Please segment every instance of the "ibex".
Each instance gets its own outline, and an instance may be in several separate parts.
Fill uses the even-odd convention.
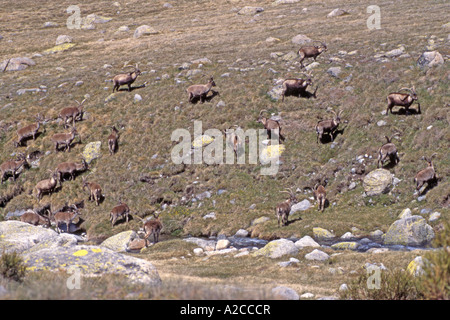
[[[78,106],[67,107],[62,109],[59,114],[58,118],[61,118],[63,120],[64,128],[68,127],[67,126],[67,121],[68,119],[72,119],[72,126],[75,127],[75,122],[76,120],[81,121],[83,117],[84,112],[84,108],[83,104],[86,100],[85,98],[81,103],[76,100],[75,101],[77,102]]]
[[[72,127],[70,133],[60,133],[54,134],[51,138],[51,139],[55,144],[55,151],[58,151],[59,146],[61,145],[65,146],[63,151],[67,151],[66,150],[70,152],[70,148],[71,144],[75,137],[76,136],[80,137],[79,138],[80,143],[81,142],[81,138],[77,131],[75,127]]]
[[[74,209],[74,211],[64,212],[58,212],[54,214],[53,214],[51,219],[55,222],[56,230],[59,233],[63,232],[62,231],[60,227],[63,224],[65,224],[67,233],[69,233],[70,229],[70,225],[77,216],[81,215],[78,208],[74,205],[70,206]]]
[[[235,125],[234,125],[229,128],[224,130],[224,131],[226,135],[227,143],[232,147],[235,154],[237,156],[242,147],[242,140],[240,137],[236,132],[236,130],[242,130],[239,126]],[[234,130],[230,130],[234,127],[237,128]]]
[[[307,87],[312,85],[313,83],[310,75],[308,74],[306,79],[296,78],[288,78],[283,81],[282,86],[282,93],[281,97],[282,97],[281,101],[283,102],[286,94],[296,94],[298,95],[306,92]],[[315,95],[315,91],[313,95],[314,97]]]
[[[261,110],[258,118],[257,122],[262,123],[267,132],[269,139],[271,139],[272,130],[273,131],[279,130],[278,131],[279,141],[279,143],[281,139],[284,142],[285,138],[281,133],[281,127],[280,123],[276,120],[271,119],[267,118],[262,115],[264,111],[268,112],[266,111],[268,110]]]
[[[316,58],[323,52],[327,51],[327,47],[325,43],[320,41],[321,45],[314,45],[301,47],[298,52],[298,53],[300,57],[301,68],[305,67],[304,66],[303,64],[303,60],[307,58],[313,58],[316,62]]]
[[[144,236],[145,242],[145,246],[148,247],[148,239],[152,234],[153,236],[153,242],[154,244],[158,242],[160,233],[163,226],[159,218],[159,212],[158,215],[152,213],[154,217],[154,219],[145,220],[137,216],[135,216],[143,222],[143,227],[145,235]]]
[[[214,83],[213,77],[211,77],[208,82],[207,84],[201,85],[202,84],[193,85],[189,86],[186,90],[188,94],[188,101],[193,104],[194,99],[196,99],[200,98],[202,104],[205,100],[207,95],[211,89],[212,87],[216,86],[215,81]]]
[[[88,169],[88,165],[84,159],[83,160],[82,158],[81,163],[69,162],[65,162],[58,164],[57,169],[56,167],[56,172],[59,178],[59,181],[62,182],[64,175],[69,174],[71,180],[74,180],[76,171],[77,172],[84,171]]]
[[[128,85],[128,90],[130,93],[131,89],[131,85],[141,73],[142,72],[138,69],[138,65],[137,63],[135,67],[134,67],[130,65],[128,66],[135,68],[132,72],[121,74],[116,75],[113,79],[114,86],[113,89],[113,94],[116,90],[118,91],[120,86],[124,85]]]
[[[325,207],[326,199],[326,191],[324,186],[319,184],[316,184],[314,188],[314,197],[318,204],[318,210],[323,212]]]
[[[34,141],[37,133],[40,128],[40,124],[45,120],[43,118],[39,113],[36,117],[36,123],[28,125],[22,128],[17,130],[18,140],[19,141],[15,142],[15,146],[17,147],[22,145],[23,141],[30,137],[32,137]],[[44,127],[44,131],[45,133],[45,129]]]
[[[49,179],[45,179],[38,182],[35,186],[36,192],[37,190],[36,196],[39,201],[41,200],[43,192],[44,193],[52,193],[54,190],[57,184],[57,173],[50,170],[47,170],[51,173],[51,177]]]
[[[393,164],[393,163],[397,164],[400,160],[398,154],[397,147],[390,141],[393,139],[386,136],[385,137],[387,141],[387,142],[380,147],[378,151],[378,157],[377,168],[379,168],[380,164],[383,166],[388,157],[389,157],[391,163]]]
[[[317,143],[319,143],[319,140],[322,140],[322,136],[326,133],[330,135],[332,141],[334,140],[334,136],[333,136],[339,125],[341,120],[340,116],[343,110],[339,110],[337,114],[335,111],[331,110],[331,112],[335,115],[334,119],[326,120],[322,120],[318,122],[315,128],[317,135]]]
[[[402,93],[398,92],[390,93],[387,97],[387,103],[386,115],[388,115],[390,110],[391,114],[392,114],[392,108],[395,106],[405,107],[406,112],[409,112],[409,107],[415,102],[413,101],[417,101],[418,106],[418,113],[420,114],[421,112],[420,107],[420,103],[416,100],[418,100],[417,94],[415,90],[415,89],[414,85],[412,88],[402,88],[398,91],[406,90],[410,92],[411,93]]]
[[[25,167],[29,165],[27,157],[22,153],[21,152],[18,156],[17,160],[11,160],[3,162],[0,166],[1,178],[1,184],[3,184],[3,182],[8,174],[11,173],[13,177],[13,180],[16,181],[16,175],[18,170],[23,166]]]
[[[102,190],[99,184],[94,182],[87,182],[83,176],[82,186],[84,191],[86,187],[87,187],[89,191],[89,201],[95,201],[97,206],[98,206],[100,201],[102,197]]]
[[[112,224],[112,228],[113,227],[117,220],[122,217],[124,216],[126,219],[127,224],[128,222],[130,211],[129,206],[121,201],[120,201],[118,205],[113,208],[110,213],[110,220]]]
[[[433,182],[437,181],[437,177],[435,169],[432,160],[435,155],[436,157],[436,153],[435,153],[428,159],[427,157],[423,157],[420,159],[427,161],[428,165],[425,169],[423,169],[417,173],[414,179],[414,180],[416,184],[416,190],[420,190],[425,183],[429,184]]]
[[[280,221],[282,226],[287,226],[289,214],[290,212],[293,204],[297,201],[295,195],[291,189],[287,189],[279,192],[285,192],[289,194],[289,199],[283,202],[278,204],[275,211],[277,217],[278,223],[278,227],[280,227]]]
[[[35,226],[42,225],[47,227],[51,227],[51,223],[50,219],[39,214],[33,210],[30,209],[20,216],[20,221],[23,222],[31,224]]]
[[[117,128],[116,130],[115,126],[112,126],[112,131],[110,135],[108,137],[108,146],[110,154],[111,155],[115,153],[117,149],[118,145],[119,134]]]

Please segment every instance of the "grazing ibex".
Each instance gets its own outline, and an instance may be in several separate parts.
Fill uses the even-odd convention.
[[[63,224],[67,225],[66,226],[66,232],[69,233],[70,231],[70,225],[77,216],[81,216],[81,213],[80,213],[78,208],[74,205],[71,206],[72,209],[73,207],[73,211],[65,212],[58,212],[52,215],[51,220],[54,221],[56,227],[56,231],[59,233],[63,232],[62,231],[60,227]]]
[[[308,86],[311,86],[313,83],[310,74],[308,74],[306,79],[298,78],[288,78],[283,81],[282,86],[282,97],[281,101],[283,102],[286,94],[295,94],[299,95],[305,93]],[[316,90],[312,96],[315,97]]]
[[[318,121],[318,122],[315,128],[317,135],[317,143],[322,139],[322,135],[326,133],[330,135],[332,141],[334,140],[334,136],[333,136],[339,125],[341,120],[340,115],[341,117],[342,110],[339,110],[337,114],[335,111],[331,110],[331,112],[335,115],[334,119],[324,120]]]
[[[314,188],[314,197],[318,204],[318,210],[323,212],[325,207],[326,199],[326,191],[324,186],[322,185],[316,184]]]
[[[77,102],[78,106],[67,107],[62,109],[59,114],[58,118],[61,118],[63,121],[64,128],[68,127],[67,126],[67,121],[68,119],[72,119],[72,126],[75,127],[75,122],[76,120],[81,121],[83,117],[84,112],[84,108],[83,104],[86,100],[85,98],[81,103],[76,100],[75,101]]]
[[[39,201],[41,200],[43,192],[44,193],[52,193],[54,190],[57,184],[57,173],[50,170],[47,170],[51,173],[51,177],[49,179],[45,179],[38,182],[35,186],[35,190],[37,191],[36,196]]]
[[[108,146],[110,154],[111,155],[115,153],[117,149],[118,145],[119,134],[117,128],[116,130],[115,126],[112,126],[112,131],[110,135],[108,137]]]
[[[420,104],[418,101],[418,97],[414,86],[411,88],[402,88],[398,91],[406,90],[410,92],[411,93],[402,93],[398,92],[390,93],[387,97],[387,103],[388,103],[386,111],[386,115],[388,115],[390,110],[391,114],[392,114],[392,108],[395,106],[405,107],[406,112],[409,112],[409,107],[415,102],[413,101],[417,101],[418,107],[418,111],[419,115],[421,113]]]
[[[116,90],[118,91],[120,86],[124,85],[128,85],[128,90],[130,93],[131,89],[131,85],[141,73],[141,72],[138,67],[138,64],[134,67],[130,65],[129,66],[135,69],[132,72],[121,74],[116,75],[113,79],[114,86],[113,89],[113,94]]]
[[[89,201],[95,201],[97,206],[98,206],[100,201],[102,197],[102,190],[99,184],[94,182],[89,182],[83,177],[82,185],[83,189],[88,188],[89,192]]]
[[[201,85],[202,84],[193,85],[189,86],[186,90],[188,94],[188,101],[193,104],[194,99],[198,99],[199,98],[202,103],[205,101],[207,95],[211,89],[212,87],[216,86],[215,81],[214,83],[213,77],[211,77],[208,82],[207,84]]]
[[[13,180],[16,181],[16,175],[18,170],[23,166],[25,167],[29,165],[27,157],[22,153],[21,152],[18,156],[17,160],[11,160],[3,162],[0,166],[1,178],[1,184],[3,184],[3,182],[8,174],[11,173],[13,177]]]
[[[145,234],[144,237],[145,242],[145,246],[148,247],[148,239],[152,234],[153,236],[153,244],[157,243],[159,241],[159,237],[162,227],[163,227],[161,222],[159,218],[160,213],[159,212],[157,216],[156,213],[152,213],[155,219],[151,219],[145,220],[136,215],[137,218],[143,222],[143,229]]]
[[[40,128],[40,124],[44,121],[44,119],[39,113],[36,117],[36,123],[28,125],[24,127],[17,130],[18,140],[18,141],[14,143],[16,147],[21,146],[24,140],[25,140],[30,137],[32,137],[34,141],[37,133]],[[45,129],[44,127],[44,131],[45,133]]]
[[[51,227],[51,223],[50,219],[39,214],[35,211],[30,209],[20,216],[20,221],[23,222],[31,224],[35,226],[42,225],[47,227]]]
[[[400,160],[398,154],[397,147],[391,142],[392,138],[385,136],[387,142],[380,147],[378,151],[378,157],[377,168],[379,168],[380,164],[383,166],[388,157],[389,157],[391,164],[397,164]]]
[[[295,195],[291,189],[287,189],[279,192],[285,192],[289,194],[289,199],[283,202],[278,204],[276,207],[276,214],[278,222],[278,227],[280,227],[280,221],[282,226],[287,226],[289,214],[290,212],[293,204],[297,201]]]
[[[128,222],[130,211],[130,210],[127,204],[120,201],[118,205],[113,208],[110,213],[110,220],[112,224],[112,228],[113,227],[117,220],[122,217],[124,216],[126,219],[127,224]]]
[[[302,69],[304,67],[303,62],[304,59],[309,58],[313,58],[315,62],[317,57],[317,56],[321,54],[323,52],[327,51],[327,47],[325,43],[320,41],[321,45],[318,45],[304,46],[299,49],[298,53],[300,57],[300,61],[301,67]]]
[[[63,151],[67,151],[66,150],[70,152],[70,147],[76,135],[77,136],[79,137],[79,141],[81,142],[81,138],[77,131],[75,127],[72,127],[70,133],[60,133],[54,134],[51,138],[51,139],[55,144],[55,151],[58,151],[59,146],[61,145],[65,146]]]
[[[428,165],[425,169],[423,169],[417,173],[414,179],[414,180],[416,184],[416,190],[420,190],[425,183],[429,185],[434,182],[437,181],[437,177],[435,169],[432,161],[433,157],[437,155],[435,152],[429,159],[427,157],[423,157],[420,159],[427,161]]]
[[[262,123],[267,132],[269,139],[271,139],[272,131],[274,131],[278,130],[279,141],[279,143],[281,139],[284,142],[285,138],[281,133],[281,127],[280,123],[276,120],[271,119],[263,116],[263,112],[267,112],[267,110],[261,110],[258,118],[257,122]]]
[[[69,174],[72,181],[75,177],[75,173],[80,171],[84,171],[88,169],[88,165],[84,159],[83,160],[82,158],[81,163],[69,162],[65,162],[58,164],[57,169],[56,167],[56,172],[59,178],[59,181],[62,182],[64,175]]]

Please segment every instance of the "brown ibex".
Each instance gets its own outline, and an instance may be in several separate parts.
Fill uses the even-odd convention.
[[[79,141],[81,142],[81,138],[77,131],[75,127],[72,127],[70,133],[60,133],[54,134],[51,138],[55,145],[55,151],[58,151],[59,146],[61,145],[65,146],[63,151],[67,151],[66,150],[70,152],[70,147],[76,135],[77,136],[79,137]]]
[[[83,117],[84,112],[84,108],[83,104],[86,100],[85,98],[81,103],[76,100],[74,101],[77,102],[78,106],[67,107],[62,109],[59,114],[58,118],[61,118],[63,121],[64,128],[68,127],[67,126],[67,121],[68,119],[72,119],[72,126],[75,127],[75,122],[76,120],[81,121]]]
[[[305,93],[308,86],[311,86],[313,83],[310,74],[308,74],[306,79],[298,78],[288,78],[283,81],[282,86],[282,93],[281,97],[282,97],[281,101],[283,102],[286,95],[300,95]],[[311,96],[315,97],[316,90]]]
[[[65,162],[58,164],[57,169],[56,167],[56,172],[59,178],[59,181],[62,182],[64,175],[69,174],[71,180],[74,180],[76,171],[77,172],[84,171],[88,169],[88,165],[84,159],[83,160],[82,158],[81,163],[69,162]]]
[[[289,194],[289,199],[288,199],[283,202],[278,204],[275,211],[277,217],[278,223],[278,227],[280,227],[280,221],[282,226],[287,226],[289,214],[290,212],[293,204],[297,201],[295,195],[291,189],[287,189],[279,192],[285,192]]]
[[[142,221],[143,223],[143,229],[145,234],[144,237],[145,242],[145,246],[148,247],[148,239],[152,234],[153,236],[153,242],[154,244],[158,242],[159,240],[160,233],[163,226],[159,218],[160,213],[159,212],[157,216],[155,213],[152,213],[155,219],[151,219],[145,220],[136,215],[136,217]]]
[[[37,192],[36,196],[39,201],[41,200],[43,192],[44,193],[52,193],[54,190],[57,184],[57,173],[50,170],[47,170],[51,173],[51,177],[49,179],[45,179],[40,181],[35,185],[35,189]]]
[[[300,59],[299,61],[302,69],[304,67],[303,63],[304,59],[309,58],[313,58],[316,62],[316,58],[323,52],[327,51],[327,47],[325,43],[320,41],[321,45],[317,45],[305,46],[301,47],[298,52]]]
[[[380,164],[383,166],[388,157],[389,157],[391,164],[397,164],[400,160],[398,154],[397,147],[391,142],[392,138],[385,136],[387,142],[380,147],[378,151],[378,157],[377,168],[379,168]]]
[[[116,75],[113,79],[114,86],[113,89],[113,94],[116,90],[118,91],[120,86],[124,85],[128,85],[128,90],[130,93],[131,89],[131,85],[141,73],[141,72],[138,67],[137,63],[135,67],[134,67],[130,65],[128,66],[135,68],[132,72],[121,74]]]
[[[433,157],[437,155],[435,152],[429,159],[427,157],[423,157],[420,159],[427,161],[428,165],[425,169],[423,169],[417,173],[414,179],[414,180],[416,184],[416,190],[420,190],[425,183],[429,184],[437,181],[437,177],[435,169],[432,161]]]
[[[50,219],[39,214],[33,210],[30,209],[20,216],[20,221],[23,222],[31,224],[35,226],[42,225],[47,227],[51,227],[51,223]]]
[[[39,113],[36,117],[36,123],[28,125],[24,127],[17,130],[18,140],[18,141],[14,143],[16,147],[21,146],[24,140],[31,137],[35,140],[37,134],[41,124],[44,120],[42,116]],[[44,131],[45,133],[45,129],[44,127]]]
[[[216,86],[215,81],[214,83],[213,77],[211,77],[208,82],[207,84],[201,85],[203,84],[192,85],[187,88],[186,91],[188,94],[188,101],[193,104],[194,99],[198,99],[199,98],[202,103],[205,101],[207,95],[211,89],[212,87]],[[217,91],[216,94],[218,93]]]
[[[89,192],[89,201],[95,201],[97,206],[98,206],[100,201],[102,198],[102,190],[99,184],[95,182],[89,182],[83,177],[82,185],[83,189],[88,188]]]
[[[18,156],[17,160],[11,160],[3,162],[0,166],[1,178],[1,184],[3,184],[3,182],[8,174],[11,173],[13,177],[13,180],[16,181],[16,176],[17,172],[22,166],[25,167],[29,165],[27,157],[22,153],[21,152]]]
[[[318,122],[315,128],[317,135],[317,143],[319,143],[319,140],[322,140],[322,137],[325,133],[330,135],[332,142],[334,139],[334,134],[337,129],[339,125],[341,120],[340,115],[341,117],[342,110],[339,110],[337,114],[334,110],[329,111],[331,112],[335,115],[334,119],[324,120],[318,121]]]
[[[70,231],[70,225],[77,216],[81,216],[81,213],[80,213],[78,208],[74,205],[70,207],[74,209],[73,211],[63,212],[58,212],[52,215],[51,220],[54,221],[56,227],[56,231],[59,233],[63,232],[62,231],[60,227],[63,224],[67,225],[66,226],[66,232],[69,233]]]
[[[325,207],[326,199],[326,190],[324,186],[319,184],[316,184],[313,191],[315,200],[317,201],[318,205],[318,210],[323,212]]]
[[[112,131],[111,133],[108,137],[108,146],[110,154],[111,155],[115,153],[117,149],[118,145],[119,133],[115,126],[113,126],[111,127]]]
[[[242,130],[239,126],[235,125],[234,125],[229,128],[224,130],[224,132],[226,135],[227,143],[232,147],[235,154],[237,156],[242,147],[242,140],[240,136],[236,132],[236,130]],[[236,129],[234,130],[230,130],[235,127]]]
[[[112,228],[116,222],[119,218],[124,217],[126,218],[126,222],[128,223],[129,216],[130,212],[130,210],[127,204],[122,202],[123,201],[119,201],[119,204],[112,209],[110,213],[110,220],[112,224]]]
[[[411,93],[402,93],[398,92],[390,93],[387,97],[387,103],[386,115],[388,115],[390,110],[391,114],[392,114],[392,108],[395,106],[405,107],[406,113],[410,112],[409,111],[409,107],[415,102],[413,101],[417,101],[418,107],[418,111],[419,115],[421,113],[420,104],[418,101],[418,97],[414,86],[411,88],[402,88],[398,91],[406,90],[410,92]]]
[[[278,139],[280,143],[280,140],[284,141],[285,137],[281,134],[281,129],[282,129],[280,124],[279,121],[264,117],[262,114],[264,113],[262,112],[267,112],[267,110],[261,110],[258,118],[257,122],[262,123],[267,132],[269,139],[271,139],[272,131],[277,131],[278,129]]]

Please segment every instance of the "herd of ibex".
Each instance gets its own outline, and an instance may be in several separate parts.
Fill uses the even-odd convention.
[[[70,119],[71,125],[69,132],[53,134],[50,139],[54,144],[56,153],[60,150],[70,152],[73,141],[77,135],[81,144],[81,138],[76,128],[76,122],[83,120],[85,98],[81,103],[75,100],[77,105],[61,109],[58,118],[66,129]],[[84,158],[81,163],[73,162],[65,162],[58,164],[54,170],[47,169],[51,177],[40,181],[34,187],[36,198],[40,201],[44,194],[50,194],[54,192],[58,183],[62,186],[65,176],[74,181],[77,174],[90,170]],[[66,206],[64,210],[54,213],[49,209],[47,216],[30,209],[21,216],[21,221],[27,222],[34,225],[43,225],[49,227],[54,223],[58,232],[61,232],[61,225],[65,223],[68,233],[75,218],[81,216],[80,210],[76,205]],[[112,228],[122,218],[128,223],[129,217],[135,216],[143,222],[145,246],[148,246],[149,237],[153,235],[153,243],[158,242],[162,226],[159,216],[153,213],[154,218],[145,220],[138,216],[132,215],[129,206],[120,200],[118,204],[112,208],[109,215]],[[307,88],[313,85],[311,70],[304,78],[287,78],[282,81],[281,102],[289,95],[304,96],[316,98],[317,86],[313,94],[308,92]],[[419,103],[417,113],[421,113],[418,97],[414,86],[410,88],[402,88],[397,92],[390,93],[387,97],[386,116],[396,106],[403,107],[406,113],[410,112],[410,106],[415,102]],[[325,134],[334,142],[341,119],[342,110],[329,110],[335,117],[316,122],[315,130],[317,135],[317,143],[322,142]],[[10,160],[3,162],[0,166],[2,185],[10,174],[15,182],[17,175],[30,165],[29,158],[22,153],[18,153],[16,160]],[[189,103],[194,103],[199,100],[203,103],[208,99],[208,93],[213,92],[211,98],[220,93],[211,89],[217,85],[211,76],[206,84],[193,84],[186,89]],[[27,139],[36,140],[41,126],[45,134],[44,122],[48,121],[38,114],[35,122],[17,130],[17,141],[13,143],[17,148],[22,147]],[[287,225],[292,206],[298,201],[292,187],[279,192],[288,193],[288,199],[276,206],[275,211],[279,227]],[[391,165],[396,165],[400,160],[397,148],[389,137],[385,136],[387,141],[378,149],[377,162],[377,169],[389,159]],[[438,180],[432,160],[436,153],[429,158],[423,157],[429,165],[417,173],[414,179],[417,191],[421,189],[425,183],[429,185]],[[257,122],[261,123],[266,131],[269,138],[275,133],[280,144],[286,137],[281,133],[282,128],[279,121],[263,115],[268,110],[260,110]],[[328,50],[326,43],[319,40],[320,45],[309,45],[301,47],[298,51],[299,61],[301,68],[305,68],[303,63],[306,58],[313,58],[315,62],[319,55]],[[119,91],[120,86],[127,85],[130,93],[131,86],[141,73],[136,63],[131,72],[119,74],[112,79],[113,85],[113,92]],[[89,190],[89,201],[94,201],[98,207],[104,197],[101,186],[93,181],[88,181],[82,176],[82,188]],[[323,212],[327,204],[326,191],[324,184],[317,183],[312,190],[319,211]],[[237,156],[242,144],[240,138],[232,128],[241,129],[237,124],[225,130],[228,142]],[[111,156],[117,152],[118,146],[119,132],[115,126],[111,126],[111,133],[107,139],[108,150]],[[407,93],[400,93],[406,89]]]

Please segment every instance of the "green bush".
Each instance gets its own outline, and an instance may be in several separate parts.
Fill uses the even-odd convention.
[[[21,257],[17,252],[8,253],[4,252],[0,258],[0,275],[5,278],[14,280],[15,281],[21,281],[25,275],[26,270],[26,266],[25,266]]]

